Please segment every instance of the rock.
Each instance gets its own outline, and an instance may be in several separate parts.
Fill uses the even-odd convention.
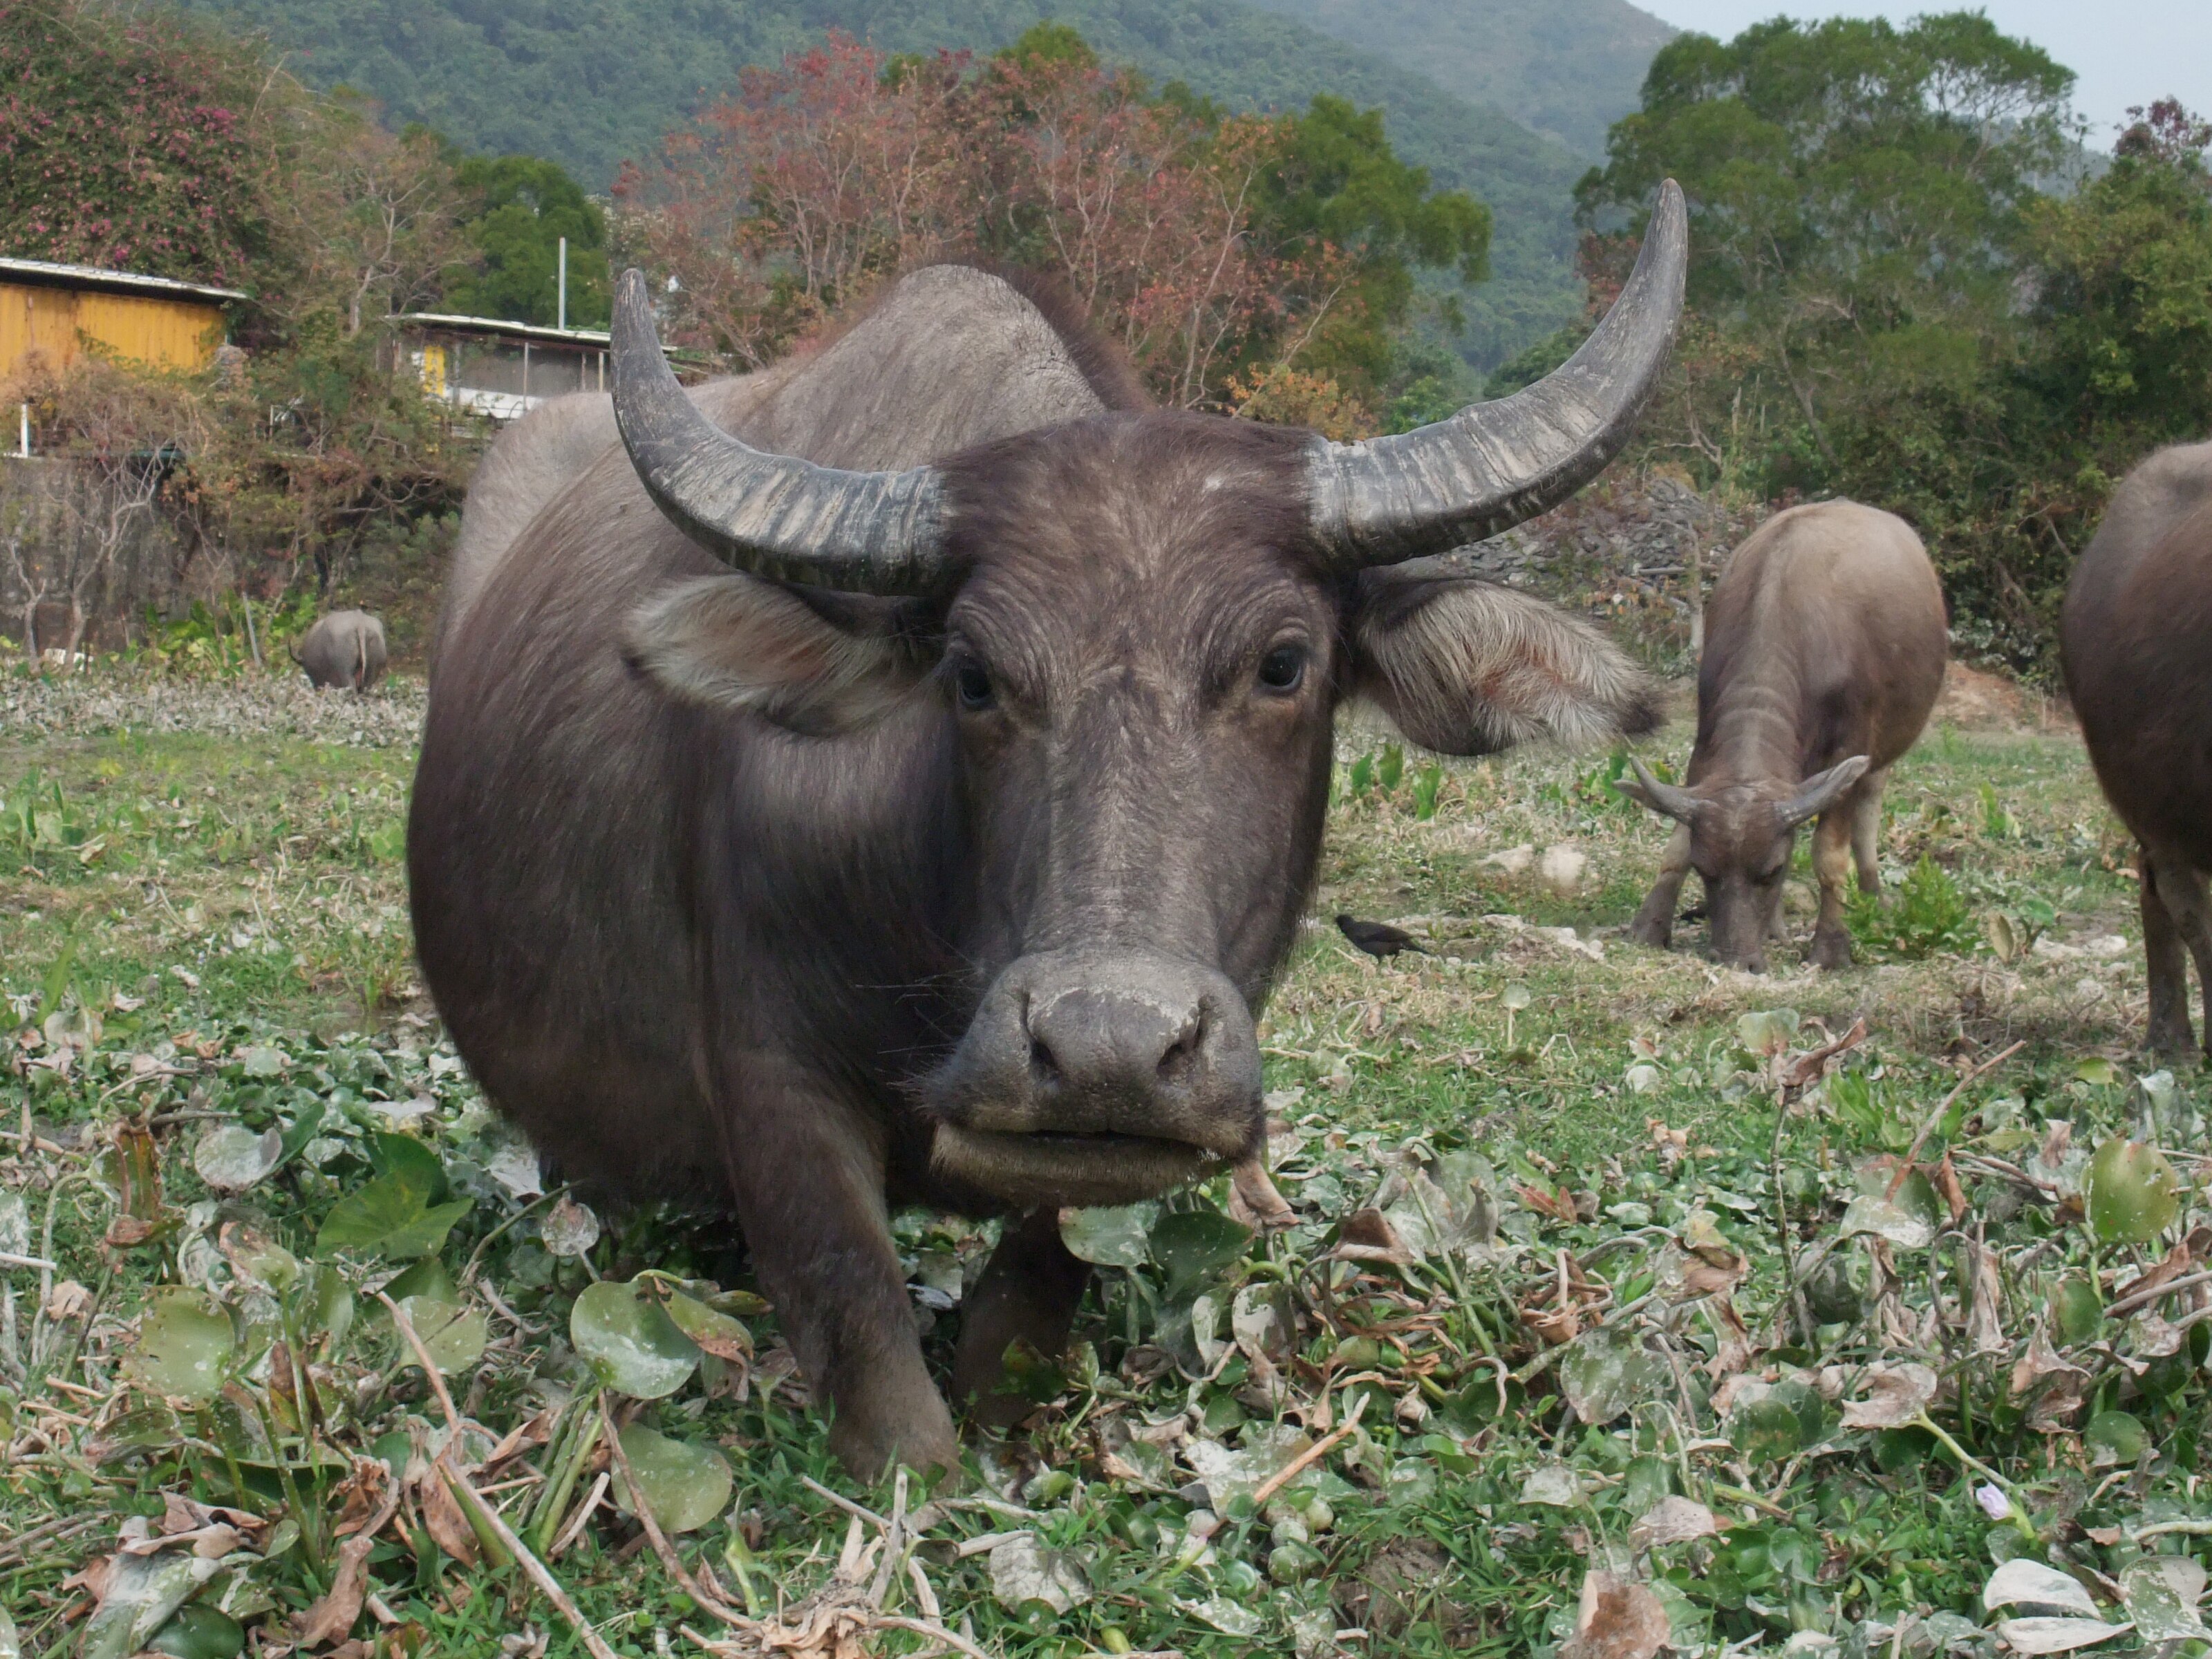
[[[1589,867],[1588,857],[1577,848],[1564,843],[1547,848],[1539,866],[1539,874],[1545,885],[1556,894],[1563,896],[1571,896],[1579,891],[1584,884]]]

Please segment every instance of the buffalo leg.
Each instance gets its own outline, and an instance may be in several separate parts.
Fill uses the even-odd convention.
[[[1820,890],[1820,907],[1809,959],[1814,966],[1823,969],[1842,969],[1852,963],[1852,944],[1844,921],[1845,885],[1850,872],[1856,802],[1843,803],[1820,816],[1813,839],[1813,860]]]
[[[2149,866],[2155,870],[2157,895],[2196,964],[2199,986],[2208,1001],[2208,1041],[2212,1041],[2212,901],[2209,901],[2204,877],[2180,854],[2147,848]],[[2183,1030],[2186,1030],[2189,1005],[2186,972],[2180,975],[2175,994]]]
[[[1631,940],[1661,950],[1670,946],[1679,896],[1690,866],[1691,832],[1688,824],[1678,824],[1662,854],[1658,877],[1629,928]]]
[[[760,1275],[807,1379],[835,1409],[830,1446],[849,1472],[872,1480],[890,1463],[957,1465],[958,1447],[951,1417],[925,1366],[900,1259],[889,1231],[884,1206],[884,1153],[859,1116],[793,1076],[774,1079],[784,1087],[747,1090],[747,1098],[761,1106],[731,1131],[743,1140],[728,1159],[738,1218]]]
[[[1046,1207],[1010,1222],[977,1284],[964,1299],[960,1337],[954,1364],[954,1400],[978,1419],[994,1427],[1011,1427],[1039,1402],[1006,1389],[1004,1354],[1015,1341],[1024,1341],[1047,1358],[1056,1358],[1065,1351],[1075,1313],[1089,1279],[1090,1267],[1067,1250],[1060,1235],[1057,1209]]]
[[[2146,947],[2148,1003],[2147,1047],[2155,1054],[2180,1056],[2194,1046],[2189,1002],[2188,966],[2179,932],[2162,896],[2157,866],[2147,848],[2139,848],[2141,912]]]
[[[1850,845],[1860,891],[1870,895],[1879,893],[1881,886],[1878,855],[1882,799],[1887,769],[1874,771],[1862,780],[1852,802],[1850,811]]]

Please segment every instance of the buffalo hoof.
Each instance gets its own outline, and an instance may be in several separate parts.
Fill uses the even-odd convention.
[[[1808,957],[1810,963],[1816,968],[1826,970],[1838,970],[1850,967],[1853,963],[1852,947],[1848,933],[1816,933]]]
[[[891,1467],[901,1464],[918,1469],[959,1469],[960,1447],[951,1419],[941,1397],[932,1389],[923,1399],[869,1402],[854,1410],[837,1409],[829,1435],[830,1448],[844,1468],[856,1479],[872,1483]]]
[[[1665,920],[1650,920],[1639,915],[1631,925],[1627,931],[1627,937],[1633,943],[1650,948],[1663,951],[1671,947],[1671,925]]]

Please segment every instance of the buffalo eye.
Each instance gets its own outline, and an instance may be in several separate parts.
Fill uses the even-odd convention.
[[[955,671],[956,689],[961,706],[969,711],[980,711],[990,708],[995,701],[995,691],[989,674],[980,663],[969,659],[959,661]]]
[[[1261,686],[1272,692],[1286,693],[1297,690],[1304,677],[1309,654],[1304,647],[1293,643],[1275,647],[1262,659],[1257,677]]]

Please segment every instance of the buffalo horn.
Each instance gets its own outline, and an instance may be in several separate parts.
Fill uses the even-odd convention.
[[[1650,773],[1640,760],[1632,757],[1629,760],[1634,774],[1634,781],[1620,781],[1615,786],[1623,793],[1656,812],[1684,823],[1692,823],[1705,805],[1699,797],[1688,789],[1662,782]]]
[[[1317,441],[1308,468],[1312,522],[1318,544],[1334,568],[1349,571],[1435,554],[1493,535],[1559,503],[1602,469],[1622,447],[1661,379],[1680,319],[1687,261],[1686,214],[1682,192],[1671,179],[1662,185],[1632,276],[1598,328],[1565,365],[1540,380],[1499,401],[1471,405],[1451,417],[1405,434],[1346,445]]]
[[[878,473],[838,470],[756,450],[710,422],[682,389],[660,349],[645,276],[635,268],[625,272],[618,286],[614,315],[615,410],[623,438],[643,485],[665,515],[693,540],[742,572],[780,580],[882,595],[928,592],[945,577],[943,492],[934,468]]]

